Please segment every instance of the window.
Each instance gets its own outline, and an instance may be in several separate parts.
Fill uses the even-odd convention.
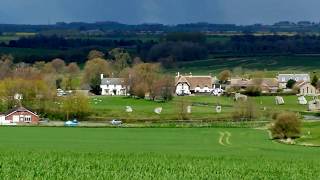
[[[25,117],[24,115],[24,122],[29,123],[30,123],[32,119],[30,115],[26,115]]]

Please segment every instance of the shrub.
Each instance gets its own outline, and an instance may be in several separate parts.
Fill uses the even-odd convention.
[[[251,86],[247,87],[245,92],[243,93],[249,96],[260,96],[261,95],[261,91],[262,91],[260,87],[258,86]]]
[[[190,118],[189,114],[187,110],[188,106],[192,105],[186,100],[186,99],[182,97],[178,102],[177,100],[176,106],[176,110],[177,118],[180,120],[189,120]]]
[[[280,139],[295,138],[299,137],[301,130],[301,123],[296,114],[291,112],[282,112],[284,113],[279,113],[276,118],[273,125],[270,129],[272,134],[272,137],[276,139]]]
[[[252,120],[257,118],[258,116],[258,112],[256,108],[256,104],[251,100],[246,100],[248,101],[239,101],[239,102],[235,104],[235,110],[232,115],[233,119],[237,121],[242,120]]]

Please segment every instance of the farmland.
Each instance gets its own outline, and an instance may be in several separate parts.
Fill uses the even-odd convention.
[[[200,75],[212,73],[212,74],[216,74],[226,69],[230,69],[231,70],[238,67],[242,67],[242,69],[245,73],[249,73],[253,71],[264,71],[267,78],[268,77],[273,77],[280,72],[284,73],[286,72],[290,73],[295,72],[295,73],[302,72],[315,72],[319,73],[318,70],[320,66],[319,60],[320,56],[316,55],[299,55],[293,56],[290,55],[286,56],[264,56],[242,57],[215,57],[210,59],[185,62],[180,62],[177,69],[170,69],[167,71],[174,73],[179,71],[182,73],[187,73],[191,72],[194,74],[198,74]]]
[[[237,179],[249,178],[276,179],[282,178],[307,179],[316,179],[320,175],[317,170],[319,165],[319,149],[299,146],[291,146],[276,143],[270,140],[266,131],[253,129],[239,128],[108,128],[13,128],[0,128],[1,151],[0,160],[1,164],[0,173],[1,179],[36,179],[40,178],[51,179],[63,179],[67,178],[88,179],[92,178],[99,179],[208,179],[218,178]],[[228,133],[231,135],[221,136]]]
[[[235,109],[235,103],[232,97],[203,96],[175,97],[173,101],[167,102],[157,102],[141,99],[137,99],[126,97],[112,97],[93,97],[90,102],[93,113],[94,116],[103,120],[109,120],[113,118],[120,118],[128,121],[135,120],[143,121],[146,120],[173,120],[177,119],[178,106],[178,102],[183,99],[192,105],[192,114],[190,115],[190,119],[195,120],[230,120],[231,114]],[[256,107],[263,113],[262,108],[267,107],[267,113],[273,114],[271,113],[278,111],[286,111],[305,112],[307,109],[307,105],[299,105],[297,101],[297,96],[284,96],[285,103],[284,105],[276,106],[274,96],[262,96],[260,97],[252,97],[252,100],[256,103]],[[163,107],[163,112],[158,116],[153,110],[158,107]],[[125,113],[125,106],[130,106],[134,109],[132,113]],[[216,113],[215,108],[218,104],[222,106],[222,113]]]

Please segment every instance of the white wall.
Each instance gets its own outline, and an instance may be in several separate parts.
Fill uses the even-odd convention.
[[[121,85],[100,85],[101,89],[102,89],[102,93],[100,94],[105,95],[126,95],[125,89],[126,88]],[[114,94],[114,90],[116,90],[116,94]]]
[[[212,88],[206,87],[203,88],[197,87],[195,88],[195,92],[206,93],[208,93],[212,91]]]
[[[189,95],[191,94],[189,87],[187,83],[179,83],[176,87],[176,94],[178,95],[182,95],[182,93]]]
[[[305,95],[316,95],[317,91],[316,93],[316,88],[314,87],[310,84],[305,84],[307,85],[303,85],[300,89],[300,94]]]

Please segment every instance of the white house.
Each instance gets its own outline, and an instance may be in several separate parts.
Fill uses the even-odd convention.
[[[125,79],[121,78],[104,78],[102,74],[101,77],[101,83],[100,87],[102,90],[101,95],[105,95],[114,96],[114,95],[118,96],[122,96],[127,94],[127,89],[125,83]]]
[[[291,80],[295,80],[296,82],[301,81],[309,83],[310,82],[310,78],[309,74],[279,74],[278,76],[279,88],[284,89],[285,89],[288,81]]]
[[[176,81],[176,91],[175,91],[177,95],[189,95],[195,93],[211,93],[213,89],[213,78],[210,76],[194,76],[191,74],[187,76],[183,76],[178,73],[178,74],[175,79]]]

